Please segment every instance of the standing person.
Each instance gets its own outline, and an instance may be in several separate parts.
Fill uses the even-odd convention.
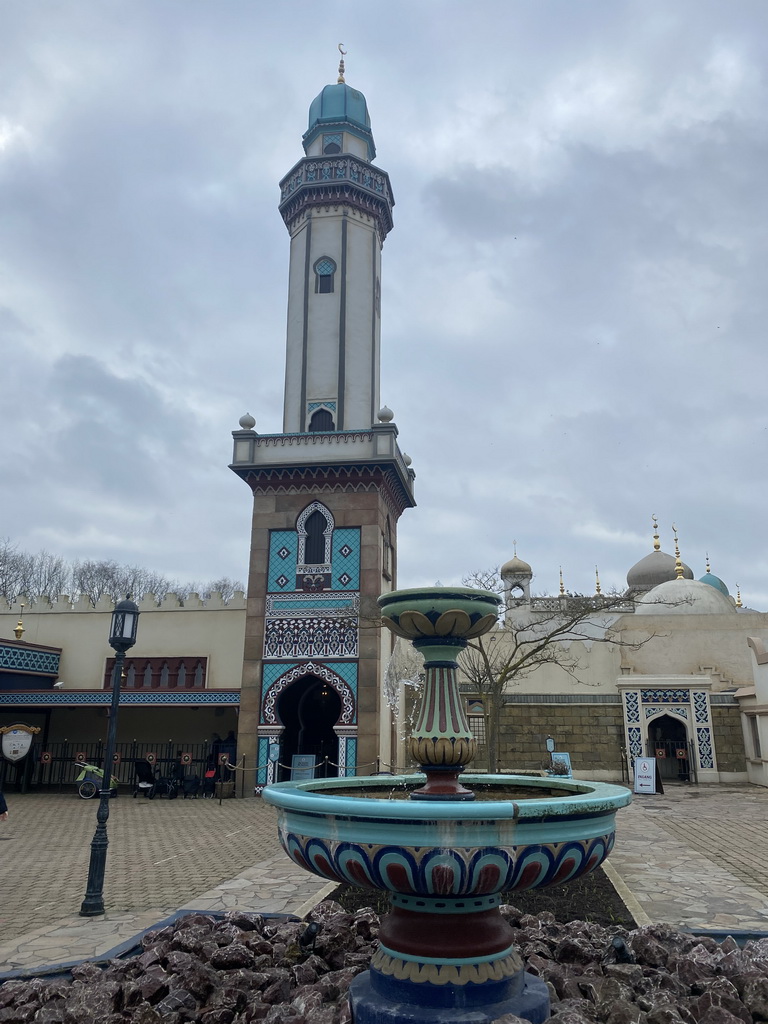
[[[6,801],[1,791],[0,792],[0,821],[4,821],[8,819],[9,814]]]

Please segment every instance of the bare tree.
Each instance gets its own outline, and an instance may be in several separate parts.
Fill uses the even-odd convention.
[[[9,538],[0,540],[0,593],[10,603],[15,601],[16,597],[24,591],[25,571],[24,553],[18,551],[17,545],[11,543]]]
[[[226,602],[239,590],[245,591],[245,585],[228,577],[221,577],[205,584],[179,583],[162,574],[136,565],[125,565],[112,560],[84,559],[69,563],[62,558],[44,550],[36,554],[20,551],[17,545],[7,539],[0,539],[0,595],[10,603],[23,595],[35,600],[45,597],[52,599],[64,593],[84,595],[95,605],[104,595],[117,602],[128,594],[138,601],[151,594],[159,601],[169,593],[175,593],[183,600],[194,592],[204,597],[219,591]]]
[[[6,538],[0,542],[0,593],[10,604],[23,595],[35,601],[43,597],[54,598],[66,590],[70,580],[70,569],[62,558],[43,551],[33,555],[20,550]]]
[[[612,628],[618,617],[632,610],[632,601],[618,592],[591,596],[568,594],[553,598],[534,598],[531,606],[520,606],[493,631],[469,643],[459,660],[461,671],[482,703],[485,726],[486,750],[489,771],[497,771],[502,712],[509,687],[526,678],[544,665],[555,665],[572,679],[579,679],[579,650],[572,647],[574,642],[608,645],[636,650],[652,639],[653,635],[632,642],[626,641]],[[486,585],[482,589],[500,590],[501,582],[496,569],[465,576],[462,582],[468,586]]]
[[[237,591],[245,591],[245,587],[242,582],[231,579],[230,577],[226,576],[213,580],[203,586],[199,592],[201,597],[208,598],[213,593],[219,593],[225,602],[229,602]]]

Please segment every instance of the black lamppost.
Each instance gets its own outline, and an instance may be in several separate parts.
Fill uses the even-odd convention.
[[[104,913],[103,889],[108,842],[106,825],[109,815],[109,801],[117,725],[121,681],[125,652],[135,644],[137,632],[139,609],[133,601],[127,599],[117,604],[112,614],[109,643],[116,653],[112,682],[112,695],[109,725],[95,834],[92,841],[86,894],[79,912],[80,916],[97,916]]]

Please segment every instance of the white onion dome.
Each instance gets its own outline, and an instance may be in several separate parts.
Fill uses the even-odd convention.
[[[666,582],[676,580],[675,557],[660,550],[654,550],[636,563],[627,573],[627,585],[630,593],[648,591]],[[683,578],[690,580],[694,580],[694,575],[691,569],[683,562]]]
[[[638,598],[635,605],[635,615],[724,614],[735,614],[735,607],[731,600],[715,587],[703,582],[687,578],[669,580],[660,584]]]
[[[506,576],[521,575],[527,575],[532,576],[532,569],[529,564],[515,555],[515,556],[504,564],[500,570],[500,575],[502,579]]]

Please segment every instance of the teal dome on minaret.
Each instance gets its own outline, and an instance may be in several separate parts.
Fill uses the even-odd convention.
[[[371,124],[365,97],[362,93],[346,84],[344,80],[344,63],[342,58],[339,68],[339,77],[336,84],[325,86],[312,102],[309,111],[308,128],[303,137],[304,152],[310,155],[310,148],[319,136],[329,136],[335,133],[342,133],[342,140],[337,144],[341,147],[332,151],[337,153],[345,151],[343,133],[347,133],[364,142],[367,150],[367,160],[372,161],[375,157],[376,152],[371,129]],[[330,155],[324,144],[321,151]]]
[[[319,123],[326,123],[330,121],[349,121],[364,129],[370,130],[370,119],[365,98],[363,94],[344,83],[339,83],[332,85],[326,85],[310,106],[308,132]]]

